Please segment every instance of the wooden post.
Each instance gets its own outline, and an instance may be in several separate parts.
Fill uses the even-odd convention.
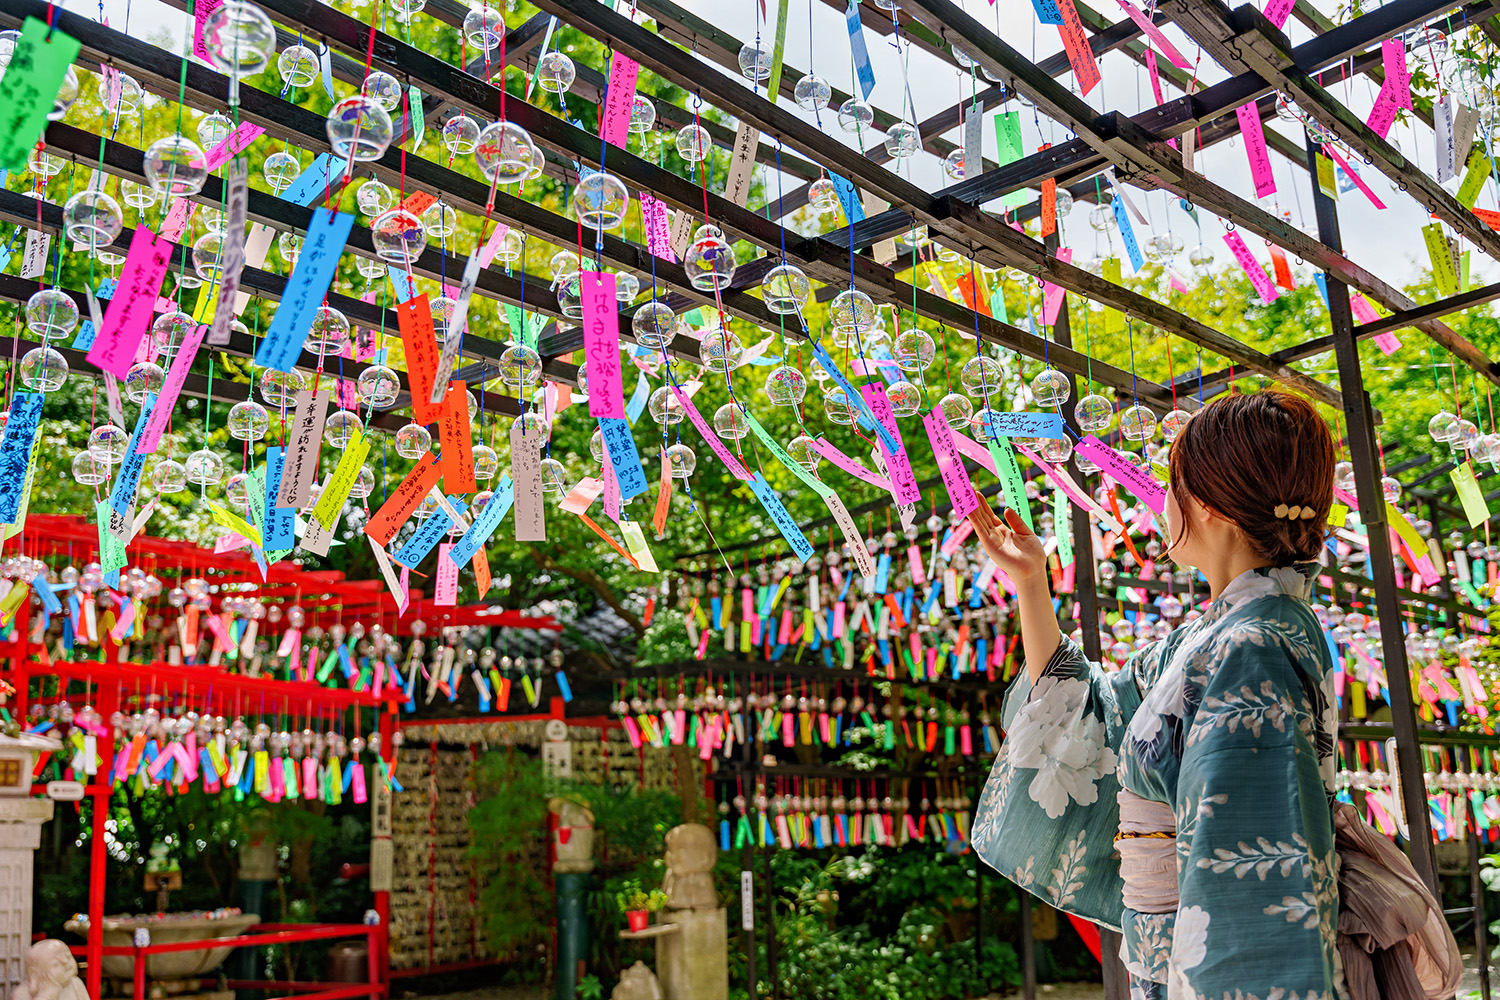
[[[1403,612],[1395,581],[1389,526],[1376,455],[1373,412],[1365,386],[1346,284],[1331,274],[1326,274],[1326,287],[1351,460],[1354,470],[1360,518],[1367,529],[1377,612],[1383,627],[1381,641],[1390,694],[1392,723],[1400,766],[1400,791],[1410,835],[1406,847],[1417,874],[1437,895],[1438,889],[1429,813],[1423,781],[1423,769],[1404,641]],[[1308,137],[1307,160],[1320,241],[1342,253],[1336,205],[1316,184],[1319,147]]]

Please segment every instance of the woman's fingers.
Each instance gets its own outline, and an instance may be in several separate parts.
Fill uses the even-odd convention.
[[[983,530],[995,528],[1000,523],[985,497],[975,488],[975,496],[978,501],[978,507],[972,512],[971,516],[976,528]]]
[[[1006,524],[1009,530],[1019,535],[1029,535],[1033,533],[1028,527],[1019,513],[1012,508],[1006,507],[1004,514]]]

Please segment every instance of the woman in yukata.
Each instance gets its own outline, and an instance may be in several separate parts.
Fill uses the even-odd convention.
[[[1172,445],[1165,520],[1171,558],[1204,574],[1212,600],[1200,616],[1143,649],[1116,673],[1101,669],[1059,632],[1041,543],[1012,510],[1001,523],[983,503],[973,517],[985,551],[1017,585],[1026,670],[1006,700],[1004,745],[978,805],[971,839],[983,858],[1007,877],[1064,910],[1122,931],[1132,1000],[1332,1000],[1339,995],[1338,893],[1333,812],[1336,716],[1330,648],[1307,602],[1332,500],[1335,451],[1326,423],[1306,401],[1277,391],[1230,396],[1203,407]]]

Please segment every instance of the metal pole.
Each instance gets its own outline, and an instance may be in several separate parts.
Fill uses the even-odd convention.
[[[1346,284],[1330,274],[1325,274],[1326,286],[1351,462],[1353,466],[1361,521],[1367,528],[1377,613],[1382,625],[1382,646],[1390,696],[1392,723],[1400,762],[1401,796],[1409,832],[1407,850],[1416,872],[1435,894],[1439,894],[1416,719],[1411,695],[1402,610],[1395,582],[1391,543],[1376,454],[1373,411],[1364,384]],[[1308,137],[1307,159],[1320,240],[1336,251],[1343,252],[1335,202],[1323,193],[1316,182],[1319,147]]]

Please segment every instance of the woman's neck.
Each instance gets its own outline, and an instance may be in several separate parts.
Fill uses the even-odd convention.
[[[1216,600],[1227,586],[1241,575],[1252,570],[1269,565],[1268,561],[1255,555],[1246,545],[1232,547],[1221,560],[1217,560],[1211,565],[1199,567],[1210,587],[1210,600]]]

